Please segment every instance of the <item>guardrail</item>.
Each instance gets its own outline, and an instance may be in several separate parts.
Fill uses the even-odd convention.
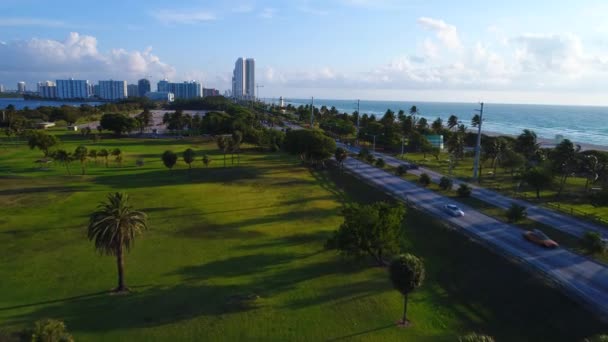
[[[568,286],[566,282],[556,279],[556,275],[536,266],[525,258],[509,253],[505,250],[500,249],[498,245],[490,243],[472,232],[448,221],[441,221],[441,224],[448,229],[460,232],[474,242],[489,251],[500,255],[509,261],[524,268],[533,275],[540,275],[540,279],[559,289],[567,296],[598,316],[603,322],[608,322],[608,310],[596,305],[594,299],[587,296],[581,291],[575,288]],[[407,206],[432,216],[436,216],[434,213],[427,209],[418,205],[399,192],[382,187],[381,189],[384,193],[393,198],[406,204]],[[346,172],[359,179],[371,186],[378,187],[378,184],[372,182],[366,178],[346,168]],[[363,163],[360,159],[358,162]]]

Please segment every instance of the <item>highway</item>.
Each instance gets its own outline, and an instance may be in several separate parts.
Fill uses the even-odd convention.
[[[450,224],[489,247],[493,251],[518,261],[524,266],[528,266],[533,273],[538,273],[552,280],[569,295],[604,317],[608,317],[608,267],[585,257],[561,248],[551,250],[540,247],[523,239],[521,229],[499,221],[483,214],[467,206],[458,204],[466,214],[462,217],[452,217],[444,211],[443,205],[451,203],[450,199],[430,190],[426,189],[353,158],[348,158],[344,163],[345,169],[368,182],[400,199],[407,201],[422,210]]]
[[[588,231],[595,231],[600,233],[604,238],[608,236],[608,232],[605,227],[542,207],[523,200],[515,199],[505,196],[497,192],[467,183],[473,188],[472,197],[503,209],[509,208],[514,202],[527,208],[528,218],[535,221],[552,227],[566,233],[577,237],[581,237]],[[423,173],[427,173],[434,183],[439,183],[440,178],[444,175],[429,169],[420,167],[419,169],[411,170],[407,172],[418,176]],[[386,154],[374,152],[376,158],[383,158],[388,165],[395,167],[409,164],[409,163]],[[338,143],[338,146],[345,148],[354,153],[359,153],[359,148]],[[457,188],[464,181],[454,180],[454,188]]]

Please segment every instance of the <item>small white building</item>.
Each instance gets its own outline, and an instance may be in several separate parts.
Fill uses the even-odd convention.
[[[70,131],[78,131],[78,126],[76,125],[69,125],[71,126],[67,126],[67,130]]]

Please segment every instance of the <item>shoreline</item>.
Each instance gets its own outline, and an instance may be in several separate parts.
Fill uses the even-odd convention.
[[[581,146],[581,151],[594,150],[608,152],[608,146],[599,145],[588,143],[582,143],[571,140],[575,145]],[[541,148],[552,148],[556,146],[555,140],[547,138],[541,137],[540,136],[536,138],[538,142],[541,146]],[[490,131],[482,131],[482,134],[493,137],[505,136],[510,137],[516,138],[517,135],[501,133]],[[474,133],[476,133],[476,130],[468,130]]]

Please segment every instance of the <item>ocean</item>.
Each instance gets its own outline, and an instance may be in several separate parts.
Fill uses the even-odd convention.
[[[560,135],[577,143],[608,146],[608,107],[580,106],[503,104],[486,103],[484,107],[483,122],[483,131],[511,135],[519,135],[523,129],[530,129],[536,132],[540,138],[553,139]],[[389,108],[396,113],[402,108],[407,113],[412,105],[418,106],[419,116],[426,118],[430,123],[439,117],[446,123],[449,116],[454,114],[466,125],[471,127],[470,120],[480,107],[477,103],[405,102],[397,101],[360,101],[361,112],[381,117]],[[341,112],[351,113],[357,109],[357,100],[345,100],[315,99],[314,103],[317,108],[324,105],[330,108],[334,106]],[[310,99],[290,99],[286,102],[296,106],[310,104]]]
[[[59,107],[63,105],[67,105],[79,107],[82,104],[87,104],[93,106],[101,105],[101,102],[81,102],[59,101],[53,101],[31,100],[25,100],[22,98],[0,98],[0,110],[5,108],[10,104],[14,105],[16,109],[22,109],[26,107],[33,109],[42,106]]]

